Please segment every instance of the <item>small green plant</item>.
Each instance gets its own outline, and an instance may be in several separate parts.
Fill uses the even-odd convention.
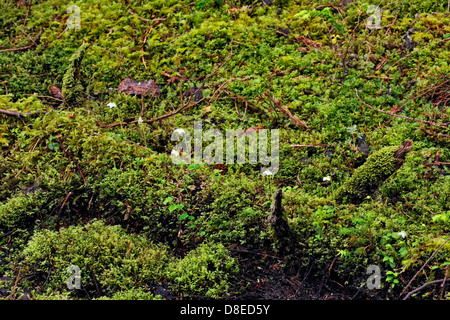
[[[196,9],[203,9],[206,5],[212,1],[214,0],[198,0],[194,3],[196,4]]]
[[[386,281],[391,284],[391,287],[394,288],[395,286],[399,284],[398,273],[396,272],[391,271],[387,271],[386,274]]]
[[[54,136],[50,136],[48,140],[49,140],[48,147],[50,150],[55,151],[59,151],[59,147],[60,147],[58,142],[54,140],[58,139]]]
[[[194,223],[195,217],[189,214],[183,209],[184,207],[184,205],[180,203],[176,204],[171,204],[169,207],[169,211],[172,212],[177,210],[182,212],[182,214],[178,217],[179,221],[188,220],[192,222],[189,226],[188,228],[191,229],[196,227],[197,225]],[[164,200],[163,204],[165,204],[165,205],[170,203],[174,200],[173,199],[172,197],[169,197]]]
[[[341,22],[337,21],[330,8],[328,7],[327,7],[322,10],[315,10],[311,12],[312,17],[316,17],[318,16],[322,17],[322,19],[331,23],[333,28],[336,30],[339,35],[343,35],[345,30],[344,24]]]

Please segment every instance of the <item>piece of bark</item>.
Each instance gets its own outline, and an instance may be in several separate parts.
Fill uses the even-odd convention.
[[[288,231],[288,224],[284,216],[284,209],[282,206],[282,189],[278,189],[275,194],[273,198],[274,202],[271,208],[271,214],[267,217],[266,222],[269,225],[274,229],[276,237],[278,238],[282,237],[286,235]]]

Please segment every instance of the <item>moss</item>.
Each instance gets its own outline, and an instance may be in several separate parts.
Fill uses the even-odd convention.
[[[177,291],[189,296],[199,295],[216,298],[224,295],[227,291],[229,287],[229,281],[233,274],[238,272],[238,266],[235,260],[229,256],[228,252],[222,244],[203,244],[189,253],[181,260],[168,267],[168,276]]]
[[[89,45],[88,43],[83,43],[75,53],[71,56],[69,60],[70,64],[65,72],[63,79],[62,94],[66,103],[80,98],[83,91],[83,87],[80,82],[81,80],[81,73],[82,61],[84,57],[86,51]]]
[[[81,282],[90,295],[111,295],[121,290],[137,288],[136,284],[138,280],[149,283],[159,280],[164,275],[164,268],[169,259],[165,248],[147,242],[145,238],[139,236],[129,235],[119,226],[105,226],[102,221],[94,221],[84,226],[74,226],[62,229],[58,232],[47,230],[43,230],[33,236],[24,250],[23,254],[29,271],[36,275],[40,279],[45,280],[44,276],[52,268],[52,272],[47,282],[41,282],[38,294],[50,293],[55,291],[64,292],[68,290],[66,285],[68,277],[66,269],[73,264],[81,270]]]
[[[353,203],[359,203],[368,197],[372,196],[382,183],[398,169],[398,165],[399,159],[395,158],[394,154],[398,147],[385,147],[369,156],[366,162],[360,167],[356,169],[351,178],[346,181],[336,192],[332,198],[339,202],[346,201]]]
[[[382,30],[369,30],[365,25],[369,3],[354,1],[323,8],[329,1],[274,1],[270,6],[258,1],[239,1],[231,4],[220,1],[129,1],[123,2],[46,0],[32,3],[29,9],[8,0],[0,14],[0,109],[24,112],[48,112],[19,118],[0,114],[0,273],[16,278],[21,261],[26,275],[16,287],[40,288],[51,271],[46,286],[32,297],[44,299],[100,298],[108,299],[137,298],[154,299],[157,281],[170,284],[173,295],[226,297],[226,287],[241,283],[232,277],[236,265],[246,269],[246,261],[231,260],[226,248],[234,245],[271,254],[275,242],[266,223],[274,190],[283,189],[283,208],[292,235],[287,240],[285,254],[277,253],[289,269],[299,266],[306,274],[314,261],[312,273],[337,275],[359,289],[366,279],[366,264],[378,264],[392,272],[401,272],[406,282],[424,262],[448,228],[450,173],[447,165],[431,164],[437,159],[445,163],[449,160],[448,128],[386,115],[362,104],[355,94],[356,88],[362,101],[378,109],[421,120],[443,122],[450,111],[435,91],[425,91],[436,86],[446,93],[445,75],[450,74],[448,47],[449,21],[445,0],[380,1]],[[223,173],[211,165],[173,165],[171,133],[179,127],[191,131],[195,120],[203,120],[204,129],[215,128],[219,130],[259,127],[280,129],[280,168],[275,176],[261,178],[259,165],[226,165]],[[97,260],[106,265],[93,265],[100,294],[91,275],[83,274],[87,292],[68,291],[61,279],[67,276],[63,267],[75,259],[91,261],[77,241],[85,241]],[[140,81],[154,80],[162,90],[158,97],[131,96],[114,90],[127,77]],[[203,102],[155,123],[104,125],[158,117],[183,106],[183,93],[194,87],[202,88]],[[142,273],[134,269],[148,248],[168,255],[156,265],[174,273]],[[415,149],[406,159],[395,172],[389,149],[407,139],[414,139]],[[66,30],[67,7],[73,4],[81,9],[81,29]],[[448,258],[447,246],[435,257],[436,269],[424,271],[424,277],[434,276]],[[298,128],[277,108],[283,105],[309,128]],[[412,28],[416,48],[410,52],[404,49],[403,35]],[[65,105],[49,96],[49,85],[64,89]],[[90,235],[111,237],[96,249]],[[368,160],[358,145],[363,136],[371,155]],[[26,264],[22,253],[24,246],[35,264]],[[382,289],[383,296],[396,297],[395,290]],[[90,230],[93,218],[104,223]],[[121,253],[115,260],[107,254],[108,250]],[[277,32],[290,26],[289,36]],[[214,267],[220,261],[228,265],[223,269]],[[127,257],[128,243],[135,256]],[[402,230],[408,235],[404,238],[397,235]],[[176,265],[183,264],[186,274]],[[33,237],[43,241],[42,247]]]

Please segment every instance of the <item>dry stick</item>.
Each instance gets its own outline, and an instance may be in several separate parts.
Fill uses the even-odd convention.
[[[202,99],[193,104],[189,105],[189,102],[178,109],[177,110],[158,117],[141,121],[144,123],[152,123],[175,115],[186,109],[187,109],[196,105],[202,101],[206,99],[207,98],[202,98]],[[138,120],[132,120],[134,121],[125,122],[121,122],[104,125],[100,125],[101,128],[109,128],[120,125],[126,125],[131,124],[138,123]]]
[[[57,217],[59,217],[62,210],[71,194],[72,194],[72,191],[70,191],[65,198],[63,202],[57,215]]]
[[[161,18],[159,18],[151,20],[141,17],[136,13],[131,10],[128,10],[129,13],[137,16],[140,20],[148,22],[163,21],[167,19],[165,17]]]
[[[15,290],[18,283],[19,277],[21,272],[22,264],[19,268],[18,274],[15,281],[14,285],[9,296],[11,298],[15,297],[14,296]]]
[[[48,113],[44,111],[28,112],[23,113],[15,111],[0,109],[0,113],[7,114],[5,115],[15,116],[20,119],[23,116],[32,115],[40,114],[44,114]]]
[[[396,114],[378,109],[375,108],[371,106],[365,102],[360,98],[358,94],[358,91],[355,87],[355,91],[358,98],[364,105],[373,110],[379,112],[396,117],[402,118],[408,120],[414,121],[422,123],[426,123],[435,126],[442,127],[446,128],[450,123],[450,122],[440,124],[435,122],[413,118]]]
[[[446,278],[443,279],[435,280],[428,282],[417,288],[411,291],[402,299],[405,300],[411,296],[413,294],[419,291],[425,287],[429,285],[435,284],[438,283],[445,283]]]
[[[389,67],[385,72],[387,75],[387,73],[390,69],[396,65],[401,61],[405,59],[411,55],[415,53],[416,53],[422,49],[423,48],[416,48],[418,49],[414,50],[408,54],[398,60]],[[441,40],[436,42],[437,43],[431,43],[427,45],[427,47],[431,45],[432,44],[438,44],[442,42],[450,40],[450,38],[445,38]]]
[[[83,180],[83,182],[87,182],[85,180],[85,177],[78,162],[75,158],[67,149],[68,148],[64,148],[63,144],[61,139],[58,140],[60,141],[58,141],[61,148],[64,152],[72,161],[76,166]]]
[[[35,45],[34,43],[30,45],[25,47],[15,48],[6,49],[0,50],[0,53],[4,52],[19,51],[26,50],[34,46]]]
[[[448,268],[448,264],[445,268],[445,272],[443,282],[441,285],[442,290],[441,288],[440,300],[442,300],[443,294],[444,294],[444,290],[447,278]]]
[[[398,299],[404,294],[406,290],[411,284],[415,279],[417,276],[425,267],[429,262],[435,255],[450,239],[450,237],[442,243],[434,252],[422,266],[416,273],[403,290],[400,294],[397,299]],[[408,295],[403,299],[404,301],[408,296]]]
[[[33,43],[27,46],[18,48],[13,48],[0,50],[0,53],[3,52],[19,51],[26,50],[32,47],[37,45],[37,43],[36,43],[39,39],[43,31],[42,28],[32,40]]]
[[[290,145],[290,147],[298,147],[296,148],[303,147],[317,147],[321,146],[326,147],[329,145],[327,144],[312,144],[310,145]]]

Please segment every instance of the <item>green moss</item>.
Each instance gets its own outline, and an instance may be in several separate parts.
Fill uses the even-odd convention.
[[[56,291],[63,292],[68,290],[66,285],[68,277],[67,268],[73,264],[81,270],[81,282],[90,295],[111,295],[119,291],[137,288],[137,282],[148,283],[159,280],[164,274],[164,268],[168,261],[168,253],[164,247],[151,244],[142,236],[128,235],[120,226],[105,226],[102,221],[95,221],[85,226],[74,226],[62,229],[58,232],[47,230],[43,230],[33,236],[24,250],[23,254],[29,271],[36,275],[40,279],[44,280],[50,269],[52,271],[47,283],[41,282],[39,291],[43,293]],[[101,291],[96,292],[98,285]]]
[[[63,77],[62,94],[66,103],[75,99],[79,99],[83,91],[83,87],[80,82],[81,80],[81,73],[82,61],[84,57],[86,50],[90,44],[84,42],[75,53],[70,57],[69,61],[70,63]]]
[[[333,197],[336,201],[340,202],[345,200],[354,203],[358,203],[371,196],[385,180],[397,170],[399,159],[394,158],[394,154],[398,147],[385,147],[369,156],[366,162],[360,167],[356,169],[351,178],[346,181],[336,192]]]
[[[158,280],[169,285],[174,295],[226,297],[226,287],[235,284],[232,275],[237,264],[245,269],[246,261],[232,261],[225,247],[238,246],[269,252],[275,247],[266,223],[275,189],[283,189],[283,206],[292,235],[287,242],[284,256],[278,252],[288,268],[300,265],[306,273],[314,260],[315,274],[334,272],[360,290],[366,280],[365,267],[373,262],[409,280],[432,252],[448,228],[450,173],[447,165],[430,165],[437,156],[444,164],[449,158],[448,129],[381,113],[362,104],[354,92],[356,88],[362,101],[382,111],[397,110],[398,115],[429,121],[444,122],[450,111],[435,92],[426,94],[425,90],[437,86],[445,91],[444,76],[450,72],[448,47],[449,21],[445,0],[380,1],[382,30],[369,30],[365,25],[369,3],[355,1],[334,7],[318,7],[330,1],[274,1],[270,6],[258,1],[238,1],[231,4],[218,1],[181,3],[175,0],[110,2],[101,0],[69,1],[46,0],[32,3],[29,9],[8,0],[0,14],[0,109],[22,112],[48,112],[19,118],[0,113],[0,272],[15,279],[25,252],[32,264],[23,263],[18,287],[26,286],[34,290],[36,299],[97,298],[107,299],[156,298],[153,291]],[[219,130],[259,127],[280,129],[280,167],[275,177],[261,177],[258,165],[226,165],[226,172],[219,172],[211,165],[173,165],[170,156],[172,148],[171,134],[177,127],[192,131],[194,120],[203,120],[204,129],[215,128]],[[75,259],[94,270],[100,294],[91,275],[83,274],[87,292],[68,291],[64,283],[65,267]],[[183,106],[183,93],[193,87],[202,87],[204,102],[155,123],[106,125],[130,120],[155,118]],[[114,90],[127,76],[138,81],[153,79],[162,90],[158,97],[128,95]],[[414,139],[415,149],[396,172],[391,156],[395,146],[407,139]],[[73,4],[81,9],[81,29],[66,30],[67,7]],[[167,256],[155,264],[168,272],[136,271],[155,250]],[[276,106],[283,105],[308,125],[308,129],[296,127]],[[447,246],[435,257],[436,269],[424,271],[426,277],[434,276],[448,258]],[[412,27],[416,48],[410,52],[404,51],[403,35]],[[64,89],[65,105],[50,96],[49,85]],[[78,241],[85,241],[101,265],[93,263]],[[368,160],[357,144],[363,135],[371,155]],[[111,237],[111,242],[93,243],[101,235]],[[309,47],[301,36],[313,40],[318,47]],[[289,37],[276,31],[290,26]],[[387,296],[397,297],[394,291],[381,290]],[[92,218],[104,222],[91,227]],[[108,252],[117,252],[119,256],[112,259]],[[290,147],[296,143],[313,147]],[[128,245],[135,256],[127,256]],[[406,239],[397,235],[405,230]],[[220,261],[227,267],[216,267]]]
[[[168,277],[173,283],[176,290],[186,295],[203,295],[207,297],[212,297],[216,298],[222,296],[226,293],[229,287],[229,279],[233,274],[238,272],[238,266],[235,260],[229,256],[228,252],[222,244],[203,244],[186,255],[182,260],[172,264],[168,270]]]

